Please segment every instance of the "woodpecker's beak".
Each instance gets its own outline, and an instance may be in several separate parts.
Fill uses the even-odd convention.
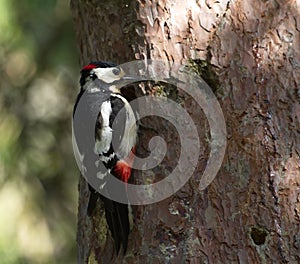
[[[137,79],[136,76],[132,76],[124,71],[122,68],[119,75],[121,81],[123,81],[127,82],[127,81],[131,82]]]
[[[145,79],[145,78],[137,73],[137,74],[130,72],[130,69],[129,72],[125,71],[122,69],[122,75],[121,80],[124,82],[129,84],[135,82],[144,81]]]
[[[124,75],[123,80],[137,80],[140,79],[135,76],[125,76]]]
[[[129,84],[140,81],[142,79],[138,76],[135,76],[131,74],[128,74],[124,73],[123,77],[121,79],[122,83]]]

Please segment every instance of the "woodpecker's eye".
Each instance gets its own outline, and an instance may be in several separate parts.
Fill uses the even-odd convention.
[[[95,79],[98,77],[96,75],[95,72],[90,72],[89,74],[90,78]]]
[[[120,73],[120,68],[114,68],[112,72],[113,72],[114,75],[119,75]]]

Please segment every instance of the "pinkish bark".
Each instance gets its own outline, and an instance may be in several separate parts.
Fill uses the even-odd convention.
[[[167,87],[152,87],[149,92],[156,94],[158,90],[171,91],[166,93],[185,107],[197,124],[199,138],[203,148],[195,174],[181,190],[164,201],[151,205],[134,207],[135,225],[131,233],[127,253],[123,259],[114,257],[112,240],[105,226],[103,211],[100,205],[98,216],[89,220],[85,214],[87,195],[85,181],[80,181],[78,229],[79,263],[300,263],[300,66],[300,1],[285,1],[198,1],[160,0],[120,1],[72,0],[71,4],[78,41],[81,64],[97,59],[114,61],[120,63],[137,59],[164,59],[184,63],[194,60],[198,71],[210,84],[219,100],[225,116],[228,135],[228,146],[222,167],[218,175],[209,187],[203,191],[198,190],[199,178],[205,167],[208,153],[206,135],[209,131],[204,114],[193,103],[192,99]],[[147,154],[148,140],[152,137],[155,130],[164,136],[168,144],[168,152],[162,164],[151,171],[134,173],[139,181],[155,174],[158,180],[165,176],[176,164],[180,142],[169,124],[161,120],[148,118],[143,123],[155,129],[144,129],[138,149],[140,155]]]

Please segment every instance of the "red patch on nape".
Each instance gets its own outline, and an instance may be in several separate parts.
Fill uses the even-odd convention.
[[[93,64],[91,64],[84,66],[82,69],[82,71],[89,71],[95,68],[97,68],[97,65]]]

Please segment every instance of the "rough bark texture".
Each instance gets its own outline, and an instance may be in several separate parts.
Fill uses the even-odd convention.
[[[300,84],[300,1],[198,1],[194,0],[186,1],[157,0],[153,1],[121,1],[72,0],[71,4],[80,52],[81,65],[93,59],[109,60],[119,63],[129,61],[135,58],[167,59],[185,63],[192,59],[194,69],[210,83],[222,107],[226,120],[228,136],[228,145],[222,168],[213,183],[204,191],[198,191],[199,178],[205,166],[208,151],[204,149],[195,174],[178,193],[160,203],[134,208],[135,224],[130,236],[128,251],[124,258],[115,259],[112,240],[104,224],[103,210],[99,207],[99,215],[89,220],[86,215],[87,188],[82,179],[79,188],[80,193],[78,223],[79,263],[271,263],[300,263]],[[141,156],[147,154],[147,144],[154,131],[160,131],[168,143],[168,152],[162,164],[151,172],[135,173],[140,182],[147,176],[156,175],[158,179],[165,176],[176,165],[178,142],[176,134],[169,125],[161,120],[148,119],[143,122],[155,129],[143,131],[138,152]],[[163,86],[164,94],[182,103],[197,123],[200,141],[205,146],[206,122],[203,114],[190,99]],[[162,90],[154,86],[150,92],[155,94]]]

